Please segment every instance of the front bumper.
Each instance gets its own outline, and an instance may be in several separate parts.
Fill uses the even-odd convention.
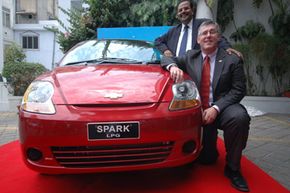
[[[103,108],[80,107],[61,105],[57,106],[57,113],[54,115],[44,115],[25,112],[20,110],[19,117],[19,126],[20,140],[24,161],[28,167],[41,173],[51,173],[56,174],[69,173],[110,172],[120,171],[139,170],[167,167],[172,167],[182,165],[190,162],[196,159],[201,149],[201,137],[202,133],[201,122],[201,113],[200,108],[173,112],[168,111],[168,104],[164,103],[157,107],[153,105],[136,109],[126,108],[113,109]],[[128,139],[96,140],[92,141],[88,140],[88,123],[97,122],[114,122],[138,121],[140,124],[140,137],[137,139]],[[27,157],[28,151],[32,148],[37,150],[43,153],[41,159],[33,161]],[[185,146],[190,147],[193,143],[192,151],[185,151]]]

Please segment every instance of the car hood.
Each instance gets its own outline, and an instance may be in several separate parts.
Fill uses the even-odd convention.
[[[56,88],[60,93],[65,104],[99,104],[132,103],[152,103],[160,101],[165,91],[169,81],[168,72],[164,71],[160,66],[116,65],[94,65],[90,66],[73,66],[56,68],[52,73],[52,77]]]

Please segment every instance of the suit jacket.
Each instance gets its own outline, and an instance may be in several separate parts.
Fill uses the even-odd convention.
[[[246,93],[246,80],[242,61],[239,57],[234,54],[229,54],[223,49],[218,49],[215,64],[212,86],[213,92],[213,104],[218,106],[221,112],[230,105],[240,102]],[[189,74],[190,76],[196,84],[200,91],[200,87],[202,68],[203,62],[202,55],[200,50],[189,50],[184,56],[171,58],[169,57],[163,57],[161,65],[165,67],[170,64],[176,63],[180,69]]]
[[[179,37],[182,28],[182,24],[180,24],[168,30],[168,32],[161,36],[155,39],[154,43],[158,50],[159,50],[163,53],[166,50],[170,50],[175,56]],[[200,48],[198,43],[197,42],[197,37],[198,29],[202,22],[203,22],[209,19],[193,19],[192,32],[192,49],[198,49]],[[222,37],[220,42],[219,43],[219,47],[226,49],[232,46],[230,44],[226,39],[227,38]]]

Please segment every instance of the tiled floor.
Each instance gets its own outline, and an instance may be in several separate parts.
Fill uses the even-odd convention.
[[[252,161],[267,173],[278,181],[283,185],[290,191],[290,115],[270,114],[265,114],[267,115],[252,118],[251,128],[247,147],[244,153],[248,159]]]

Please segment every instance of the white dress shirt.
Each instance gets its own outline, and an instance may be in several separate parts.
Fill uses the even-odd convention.
[[[188,28],[188,35],[186,47],[186,51],[192,49],[192,29],[193,19],[187,24]],[[179,36],[176,52],[176,56],[180,55],[179,54],[182,38],[183,38],[185,25],[183,24],[182,23],[182,28]]]

